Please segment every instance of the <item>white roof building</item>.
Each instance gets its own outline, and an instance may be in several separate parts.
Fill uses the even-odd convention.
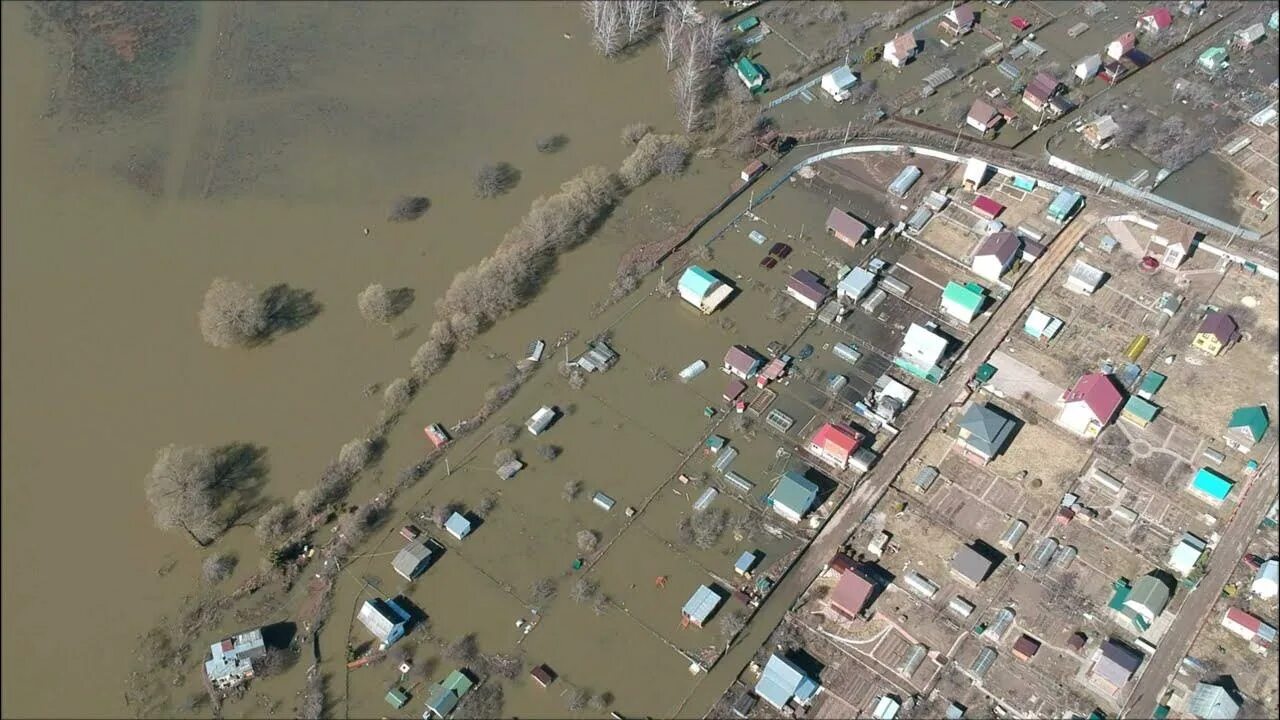
[[[1262,564],[1251,585],[1251,593],[1265,599],[1272,599],[1277,597],[1278,585],[1280,578],[1280,561],[1272,559]]]
[[[1184,577],[1190,574],[1205,551],[1207,546],[1203,540],[1190,533],[1185,532],[1178,544],[1173,547],[1168,562],[1170,568],[1175,572]]]
[[[847,65],[842,65],[823,75],[821,82],[821,87],[835,102],[841,102],[848,98],[851,90],[857,83],[857,78]]]

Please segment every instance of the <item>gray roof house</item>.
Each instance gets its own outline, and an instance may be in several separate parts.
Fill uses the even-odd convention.
[[[973,546],[962,546],[951,561],[951,571],[968,585],[975,586],[987,578],[995,567],[996,562]]]
[[[215,687],[225,689],[234,687],[254,676],[253,660],[266,655],[266,649],[263,637],[260,629],[255,629],[220,641],[211,645],[211,659],[205,662],[206,676]]]
[[[1149,573],[1138,579],[1124,604],[1125,612],[1141,629],[1145,630],[1163,610],[1168,604],[1171,594],[1170,588],[1164,580]]]
[[[1110,639],[1102,645],[1097,659],[1090,672],[1093,677],[1102,681],[1110,687],[1113,695],[1123,688],[1142,663],[1143,655],[1136,650],[1114,639]]]
[[[392,562],[393,569],[407,580],[412,580],[423,573],[429,565],[434,554],[431,548],[423,541],[416,541],[408,544],[397,553]]]
[[[411,618],[410,614],[394,599],[372,598],[363,604],[357,616],[357,620],[368,629],[371,634],[385,646],[389,646],[402,637]]]
[[[984,464],[990,461],[1003,450],[1016,426],[1013,419],[985,405],[972,403],[958,421],[957,447],[968,456]]]
[[[1239,712],[1240,705],[1227,689],[1221,686],[1202,682],[1198,682],[1187,703],[1187,709],[1190,714],[1202,720],[1234,720]]]

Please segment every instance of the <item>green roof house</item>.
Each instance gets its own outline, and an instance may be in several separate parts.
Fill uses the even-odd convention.
[[[1198,66],[1204,71],[1210,73],[1215,73],[1223,69],[1228,66],[1228,54],[1226,48],[1220,47],[1212,47],[1204,51],[1199,57],[1197,61]]]
[[[1120,418],[1138,427],[1145,427],[1151,423],[1160,410],[1158,406],[1139,396],[1133,394],[1122,408]]]
[[[740,79],[748,89],[754,92],[758,92],[763,89],[764,79],[759,67],[747,57],[740,57],[735,63],[734,67]]]
[[[1224,438],[1228,446],[1242,453],[1250,452],[1254,444],[1260,442],[1269,427],[1269,421],[1266,406],[1250,406],[1236,409],[1231,415]]]
[[[455,709],[459,701],[473,686],[473,681],[463,671],[455,670],[441,683],[432,685],[426,704],[427,712],[423,715],[428,718],[433,716],[441,720]]]
[[[818,496],[818,486],[798,472],[788,471],[780,477],[776,486],[766,499],[777,514],[793,522],[799,522],[812,507]]]
[[[1144,399],[1149,400],[1157,393],[1167,379],[1166,375],[1153,371],[1148,371],[1137,391],[1137,395]]]
[[[1124,602],[1122,611],[1141,630],[1145,631],[1163,611],[1168,604],[1171,594],[1168,584],[1156,576],[1149,574],[1138,579]]]
[[[394,708],[399,709],[403,707],[409,700],[409,695],[405,692],[403,688],[397,687],[393,687],[387,693],[385,697],[386,702]]]
[[[1208,468],[1202,467],[1193,476],[1189,489],[1206,501],[1214,505],[1221,505],[1227,498],[1233,486],[1231,480]]]
[[[945,288],[941,300],[941,310],[949,316],[965,324],[969,323],[980,313],[985,301],[985,288],[975,283],[968,283],[963,285],[954,281],[949,281]]]

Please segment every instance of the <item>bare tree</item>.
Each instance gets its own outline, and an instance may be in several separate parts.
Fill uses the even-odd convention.
[[[543,444],[538,446],[536,451],[541,458],[549,462],[554,460],[560,455],[562,451],[560,447],[552,444]]]
[[[205,582],[212,584],[220,583],[230,577],[238,563],[236,556],[231,553],[219,553],[207,557],[202,564],[202,576]]]
[[[498,497],[494,494],[490,493],[483,498],[477,508],[477,510],[482,516],[486,516],[495,509],[498,503]]]
[[[659,41],[668,72],[671,71],[679,55],[680,48],[685,42],[684,36],[688,28],[684,18],[679,10],[668,3],[664,11],[663,16],[662,32]]]
[[[197,545],[204,547],[211,543],[223,529],[216,517],[219,504],[227,489],[220,484],[214,452],[206,448],[170,445],[158,451],[156,460],[145,481],[146,496],[151,505],[155,522],[163,529],[178,529],[186,532]]]
[[[451,716],[459,720],[480,720],[501,717],[504,700],[504,694],[501,684],[494,682],[481,684],[465,694]]]
[[[562,493],[562,497],[567,501],[574,501],[582,491],[582,482],[575,480],[568,480],[564,485]]]
[[[569,138],[563,134],[554,134],[552,135],[540,138],[535,142],[535,146],[539,153],[554,153],[564,148],[569,143]]]
[[[576,712],[585,708],[590,698],[590,694],[586,689],[580,688],[575,688],[570,692],[566,698],[566,706],[571,712]]]
[[[593,599],[597,594],[599,587],[598,583],[584,576],[579,578],[572,587],[570,593],[570,597],[575,603],[583,604]]]
[[[587,705],[595,712],[603,714],[613,702],[613,695],[609,692],[603,692],[592,696]]]
[[[579,551],[586,553],[594,552],[598,545],[600,540],[600,534],[595,530],[585,529],[578,532],[576,538]]]
[[[395,308],[391,292],[381,284],[375,283],[368,286],[357,295],[357,305],[361,314],[367,321],[382,324],[388,324],[395,317]]]
[[[513,680],[519,677],[523,668],[523,660],[519,655],[505,654],[497,654],[490,656],[486,656],[483,662],[490,673],[508,679]]]
[[[475,662],[480,657],[478,645],[475,634],[467,634],[450,644],[444,652],[444,656],[449,659],[462,664],[470,664]]]
[[[413,384],[408,378],[396,378],[388,384],[383,393],[384,408],[391,413],[397,414],[403,412],[411,401],[415,391]]]
[[[648,29],[652,21],[657,0],[621,0],[622,12],[626,33],[626,45],[629,46],[637,41]]]
[[[689,156],[689,144],[684,138],[676,135],[667,135],[645,134],[637,144],[635,150],[623,161],[618,174],[625,185],[632,188],[641,186],[660,172],[669,175],[677,175],[683,172]]]
[[[320,672],[318,666],[313,666],[308,671],[302,699],[297,711],[297,717],[301,720],[319,720],[324,712],[325,698],[325,678]]]
[[[557,587],[553,578],[543,578],[531,584],[530,593],[530,598],[531,602],[535,607],[542,608],[553,599],[557,592]]]
[[[296,662],[298,658],[298,653],[287,648],[277,647],[269,647],[263,656],[252,662],[255,676],[265,677],[278,676],[288,671]]]
[[[722,54],[727,41],[727,33],[722,22],[705,22],[691,28],[686,34],[674,80],[673,93],[676,102],[677,116],[686,132],[691,132],[703,126],[706,107],[717,62]]]
[[[606,613],[611,602],[611,600],[608,595],[602,594],[596,596],[593,602],[592,607],[594,614],[598,616],[603,615]]]
[[[297,512],[294,508],[282,503],[277,503],[264,512],[259,518],[254,527],[257,539],[266,548],[276,548],[286,539],[292,531],[297,519]]]
[[[633,123],[624,127],[621,134],[621,137],[624,144],[635,145],[639,143],[642,138],[652,132],[652,127],[644,123]]]
[[[518,453],[514,450],[507,447],[496,452],[494,458],[494,464],[496,468],[518,460]]]
[[[503,423],[494,429],[494,436],[497,441],[504,444],[509,444],[515,441],[519,435],[519,429],[516,425],[509,423]]]
[[[724,641],[728,644],[746,625],[746,616],[739,611],[735,611],[724,616],[721,621],[721,634]]]
[[[387,219],[392,222],[405,222],[418,219],[429,209],[429,199],[421,196],[404,196],[399,198],[393,203]]]
[[[519,171],[507,162],[486,163],[478,170],[474,179],[474,188],[477,196],[483,198],[491,198],[506,193],[516,185],[519,179]]]
[[[268,332],[270,325],[268,308],[262,295],[250,285],[222,278],[215,278],[205,295],[203,304],[198,316],[201,332],[207,343],[220,348],[250,345],[262,339]]]
[[[584,0],[583,11],[591,28],[593,46],[604,57],[613,57],[621,51],[625,44],[624,38],[626,19],[623,3],[612,0]]]
[[[338,461],[352,477],[368,466],[372,459],[373,451],[373,444],[365,438],[356,438],[343,445],[339,452]]]

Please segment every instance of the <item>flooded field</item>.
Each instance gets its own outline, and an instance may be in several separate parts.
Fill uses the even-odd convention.
[[[180,24],[162,78],[134,86],[137,102],[79,104],[68,94],[66,42],[32,36],[24,6],[4,5],[4,427],[5,715],[132,715],[121,699],[137,636],[170,612],[197,585],[202,554],[183,538],[152,526],[141,484],[159,446],[243,441],[265,446],[268,470],[259,499],[287,499],[314,480],[331,454],[376,416],[379,403],[361,390],[401,374],[434,315],[431,303],[456,271],[484,256],[536,198],[593,162],[615,167],[625,152],[617,133],[628,122],[671,125],[666,80],[646,53],[617,63],[597,59],[582,36],[576,3],[395,6],[208,5]],[[683,188],[658,183],[618,211],[619,222],[572,256],[521,320],[495,329],[425,391],[391,439],[380,484],[421,450],[421,424],[468,411],[537,331],[550,337],[584,318],[589,299],[604,296],[621,252],[660,227],[649,220],[662,211],[686,218],[712,200],[703,182]],[[279,281],[312,291],[325,308],[308,326],[253,351],[217,351],[203,344],[194,318],[202,293],[218,274],[266,286]],[[355,293],[372,281],[413,288],[419,300],[391,330],[367,325],[356,312]],[[508,161],[522,173],[514,191],[493,202],[472,197],[471,174],[484,162]],[[242,557],[233,583],[256,568],[258,552],[249,527],[237,527],[218,546]],[[425,195],[432,207],[416,224],[386,224],[389,202],[403,194]],[[299,674],[255,685],[255,692],[291,701]],[[67,673],[78,678],[77,691],[50,698],[41,683]],[[441,569],[463,588],[469,582],[463,553],[443,559]],[[80,555],[87,539],[98,557],[70,572],[50,571],[59,560]],[[538,154],[533,142],[555,132],[570,138],[558,154]],[[230,716],[261,714],[247,703],[227,708]],[[467,596],[446,594],[459,613],[472,606]],[[472,540],[480,555],[497,535]],[[574,83],[551,81],[572,67]],[[695,172],[722,173],[715,161]],[[449,606],[431,609],[447,622]],[[32,618],[60,617],[52,627]],[[95,608],[84,611],[87,588]]]

